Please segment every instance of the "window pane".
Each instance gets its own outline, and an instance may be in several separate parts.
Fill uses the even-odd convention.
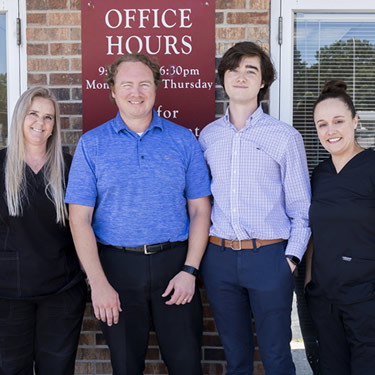
[[[315,129],[312,117],[312,106],[325,82],[330,79],[343,79],[347,83],[349,93],[352,97],[357,111],[360,117],[360,122],[357,132],[357,140],[364,148],[375,147],[375,14],[326,14],[296,13],[294,25],[294,68],[293,91],[293,126],[299,130],[304,138],[310,171],[322,160],[329,156],[320,144]]]
[[[0,13],[0,148],[2,148],[6,145],[7,137],[7,130],[8,126],[7,117],[7,81],[6,58],[6,15]]]

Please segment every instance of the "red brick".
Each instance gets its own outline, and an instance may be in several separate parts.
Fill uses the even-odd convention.
[[[63,56],[72,55],[80,55],[81,53],[81,43],[51,43],[51,55],[65,55]]]
[[[245,8],[246,6],[246,0],[216,0],[216,9],[238,9]]]
[[[158,348],[151,348],[149,347],[146,354],[146,359],[149,360],[160,360],[160,353]]]
[[[84,346],[91,345],[95,345],[95,334],[93,333],[82,333],[80,334],[79,345],[86,345]]]
[[[48,55],[48,44],[44,43],[28,43],[27,46],[27,52],[28,56],[37,55]]]
[[[51,13],[49,16],[49,25],[55,26],[58,25],[81,25],[81,14],[77,12],[65,12],[63,13]]]
[[[269,20],[269,13],[267,12],[230,12],[227,16],[227,23],[230,24],[267,24],[268,26]]]
[[[69,29],[67,28],[28,28],[26,33],[27,35],[27,40],[30,41],[39,41],[60,40],[69,40]]]
[[[81,8],[81,0],[71,0],[70,5],[71,3],[70,8],[73,10],[80,10]]]
[[[224,13],[222,12],[216,12],[215,15],[215,23],[216,25],[221,24],[224,22]]]
[[[27,25],[46,25],[47,21],[47,17],[46,13],[28,13],[27,16]]]
[[[82,133],[81,131],[65,130],[64,129],[61,133],[62,144],[65,145],[76,145],[78,142]]]
[[[224,367],[222,364],[214,363],[204,363],[204,362],[202,363],[203,373],[205,375],[224,375],[225,373]]]
[[[83,321],[82,330],[87,331],[101,331],[100,325],[98,321],[97,320],[89,319],[84,319]]]
[[[50,84],[53,85],[81,85],[81,81],[82,77],[80,73],[54,73],[50,75]]]
[[[109,360],[110,358],[110,354],[109,349],[105,348],[78,348],[77,357],[77,359],[94,360]]]
[[[248,30],[248,39],[251,40],[267,40],[268,42],[269,36],[269,27],[267,26],[258,26],[254,27],[249,27]]]
[[[60,9],[66,9],[68,5],[68,0],[27,0],[26,4],[27,6],[27,10],[41,10]]]
[[[96,373],[99,374],[112,374],[112,370],[111,363],[109,362],[98,362],[100,363],[96,363]]]
[[[39,85],[47,85],[47,75],[45,74],[38,74],[28,73],[28,86]]]
[[[61,129],[69,129],[70,127],[70,122],[69,117],[60,117],[60,123]],[[82,336],[82,333],[81,334]]]
[[[82,113],[82,104],[80,103],[74,103],[68,102],[66,103],[60,103],[60,111],[62,115],[69,115],[73,114],[73,115]]]
[[[71,58],[71,70],[74,71],[82,71],[82,62],[81,58]]]
[[[245,37],[245,28],[243,27],[236,27],[238,28],[232,27],[225,27],[223,28],[216,28],[216,40],[222,40],[220,39],[229,40],[243,40]]]
[[[75,40],[80,41],[81,39],[81,28],[71,28],[70,31],[70,40]]]
[[[82,88],[72,88],[72,100],[82,100]]]
[[[82,117],[70,117],[71,123],[71,129],[82,130]]]
[[[28,71],[65,71],[69,70],[69,60],[64,58],[28,58],[27,64],[28,68],[27,67]]]
[[[251,9],[258,9],[262,10],[266,9],[270,9],[270,0],[251,0]]]
[[[75,373],[76,375],[83,374],[87,375],[88,374],[95,374],[94,369],[94,363],[90,362],[76,361],[75,364]]]
[[[222,346],[222,344],[220,338],[218,334],[203,334],[202,339],[202,346],[208,346],[212,347],[217,346]]]
[[[217,332],[216,327],[214,319],[203,319],[203,331],[206,332]]]
[[[222,115],[224,115],[224,103],[220,102],[216,102],[215,105],[215,114]]]
[[[146,375],[151,374],[168,374],[168,372],[167,368],[163,362],[147,362],[146,361],[144,374]]]
[[[263,367],[262,363],[255,363],[254,366],[254,375],[265,375],[264,367]]]

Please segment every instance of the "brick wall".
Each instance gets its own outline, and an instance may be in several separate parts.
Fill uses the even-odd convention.
[[[28,85],[45,85],[53,90],[60,103],[62,118],[62,137],[65,149],[72,152],[82,132],[81,105],[81,55],[80,0],[27,0],[27,27]],[[227,48],[239,41],[246,40],[257,41],[267,48],[269,44],[269,12],[270,0],[216,0],[216,52],[217,62]],[[81,335],[76,366],[76,374],[111,374],[108,349],[105,344],[99,325],[93,315],[90,303],[88,303],[86,309]],[[201,289],[204,312],[204,329],[202,353],[204,374],[217,375],[225,374],[225,358],[204,290]],[[167,370],[161,360],[155,335],[151,333],[145,374],[167,374]],[[227,103],[223,89],[217,84],[216,91],[216,115],[221,116],[224,112]],[[263,375],[264,371],[257,351],[254,375]]]

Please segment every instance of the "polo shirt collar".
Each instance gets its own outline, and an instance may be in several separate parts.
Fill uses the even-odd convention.
[[[245,126],[243,129],[246,129],[250,127],[251,126],[253,126],[263,117],[264,113],[262,109],[261,105],[259,105],[255,112],[247,119]],[[234,126],[230,121],[229,110],[229,105],[228,108],[226,110],[224,118],[225,122],[228,126],[232,127],[237,130]]]
[[[127,132],[136,134],[135,132],[128,128],[128,127],[122,118],[119,111],[118,112],[115,118],[113,119],[112,124],[114,130],[118,133],[122,131],[127,131]],[[163,124],[162,120],[157,114],[155,110],[153,108],[152,112],[153,111],[152,121],[148,128],[145,131],[145,133],[153,129],[154,128],[158,128],[163,131]]]

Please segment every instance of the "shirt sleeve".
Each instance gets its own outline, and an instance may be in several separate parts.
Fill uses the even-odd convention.
[[[285,195],[285,205],[286,213],[291,222],[291,228],[285,255],[292,255],[302,259],[308,243],[311,233],[309,225],[308,213],[311,199],[311,192],[305,151],[301,134],[297,133],[290,138],[287,145],[282,173],[284,191]]]
[[[82,136],[79,141],[75,152],[70,170],[65,198],[65,202],[68,203],[82,205],[91,207],[95,207],[97,195],[97,190],[95,168],[95,159],[93,156],[93,151],[90,152]]]
[[[185,190],[186,198],[191,199],[195,199],[200,198],[211,195],[210,184],[210,179],[207,166],[204,158],[202,150],[199,144],[194,135],[191,134],[190,159],[188,165],[187,165]]]

